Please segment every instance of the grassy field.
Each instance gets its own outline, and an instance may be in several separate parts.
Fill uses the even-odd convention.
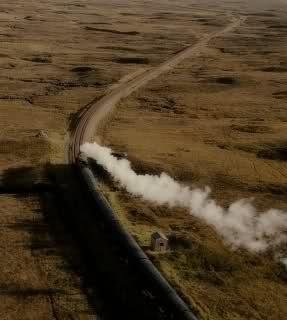
[[[14,0],[0,3],[0,39],[2,44],[0,54],[0,113],[1,241],[0,253],[1,267],[1,306],[0,317],[4,319],[66,319],[70,318],[85,319],[95,319],[101,308],[101,301],[99,297],[99,307],[92,307],[84,293],[83,280],[77,272],[81,264],[78,260],[79,253],[59,221],[57,204],[51,192],[51,185],[46,175],[46,165],[54,166],[65,164],[65,146],[69,136],[70,124],[76,113],[92,100],[100,97],[119,81],[126,81],[135,74],[161,62],[172,54],[188,44],[195,43],[201,32],[210,32],[225,25],[225,12],[219,13],[217,23],[200,20],[210,15],[183,1],[173,3],[164,0],[147,3],[140,1],[102,1],[98,0],[72,1],[55,0],[41,1],[27,1]],[[75,256],[76,266],[71,267],[70,256]],[[39,183],[44,183],[44,190],[37,187]],[[194,20],[189,8],[194,8]]]
[[[185,61],[175,69],[146,86],[144,90],[135,93],[129,98],[122,101],[117,110],[102,130],[97,140],[118,152],[125,153],[138,173],[158,174],[163,171],[189,186],[200,186],[209,185],[213,191],[212,195],[223,207],[242,197],[254,197],[255,206],[261,210],[272,207],[286,209],[286,191],[287,168],[286,164],[287,128],[286,88],[287,72],[286,48],[287,34],[286,21],[287,11],[276,2],[230,2],[219,1],[211,3],[202,2],[195,4],[190,19],[203,22],[210,26],[222,26],[228,17],[228,13],[246,15],[247,19],[239,29],[211,42],[208,49],[199,57]],[[136,238],[165,276],[175,285],[185,298],[196,305],[204,319],[285,319],[287,312],[286,270],[275,258],[272,250],[258,256],[242,250],[232,251],[210,227],[188,214],[187,210],[177,208],[159,207],[130,195],[108,179],[103,182],[102,188],[121,220]],[[149,250],[149,240],[152,232],[160,229],[170,236],[170,250],[165,253],[157,254]],[[277,250],[286,256],[286,245]],[[201,29],[196,32],[206,32]]]
[[[228,24],[234,15],[247,15],[246,23],[239,29],[210,43],[209,48],[199,57],[185,61],[175,69],[123,101],[98,138],[118,151],[125,151],[138,172],[158,173],[164,171],[186,184],[211,185],[215,197],[223,206],[240,197],[255,196],[257,207],[286,207],[286,113],[286,35],[286,7],[278,2],[262,1],[186,0],[172,1],[103,1],[99,0],[69,1],[58,0],[28,1],[14,0],[0,4],[0,71],[0,118],[1,236],[0,257],[2,273],[0,279],[1,310],[0,317],[4,319],[95,319],[102,306],[91,306],[84,291],[80,270],[79,252],[59,220],[59,213],[45,169],[47,164],[65,166],[65,146],[69,136],[70,123],[79,110],[92,100],[101,97],[120,81],[126,81],[136,74],[158,64],[186,46],[194,43],[205,34],[219,30]],[[205,319],[284,319],[286,314],[286,274],[270,253],[260,256],[251,255],[243,251],[231,252],[212,229],[189,215],[185,210],[159,207],[132,197],[108,180],[102,186],[107,197],[120,216],[122,221],[147,251],[155,263],[188,301],[192,301]],[[171,237],[170,251],[159,255],[148,250],[150,232],[161,229]],[[44,190],[35,189],[36,183],[44,183]],[[76,266],[71,268],[70,257]]]

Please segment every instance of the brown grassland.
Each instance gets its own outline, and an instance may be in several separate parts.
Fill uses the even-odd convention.
[[[137,172],[157,174],[163,171],[188,185],[211,186],[214,198],[221,204],[225,206],[240,198],[255,197],[254,203],[261,210],[272,207],[286,209],[287,149],[287,129],[286,86],[287,74],[286,45],[287,39],[286,12],[281,12],[274,7],[262,6],[260,11],[246,10],[247,19],[243,25],[233,32],[211,41],[208,49],[199,57],[184,61],[178,67],[146,86],[144,90],[134,93],[129,99],[124,99],[101,131],[99,141],[126,155]],[[128,194],[118,186],[109,181],[103,184],[104,192],[123,222],[143,246],[160,269],[179,291],[200,310],[204,319],[285,319],[287,311],[286,273],[270,252],[259,255],[250,254],[242,250],[232,251],[210,227],[189,215],[186,210],[155,206]],[[158,228],[170,236],[171,246],[169,252],[158,254],[149,251],[150,234]],[[203,18],[206,24],[221,26],[224,22],[211,12]],[[239,14],[245,11],[233,4],[234,11]],[[286,246],[281,251],[286,253]],[[194,16],[199,13],[193,11]]]
[[[74,115],[89,102],[102,96],[113,86],[137,73],[160,63],[182,48],[196,42],[202,35],[222,28],[228,24],[232,16],[247,16],[245,23],[237,30],[211,41],[207,50],[200,56],[187,60],[123,101],[101,130],[98,140],[120,152],[126,152],[137,172],[157,173],[164,171],[186,184],[207,185],[212,187],[214,197],[224,206],[241,197],[256,197],[255,204],[262,209],[267,207],[286,208],[287,149],[287,93],[286,89],[287,73],[287,4],[277,1],[178,0],[135,1],[71,0],[22,1],[13,0],[0,3],[0,173],[1,177],[0,314],[0,319],[95,319],[97,310],[92,310],[83,291],[82,280],[66,263],[65,255],[78,257],[77,249],[58,221],[56,203],[49,191],[29,193],[28,187],[40,182],[49,187],[45,169],[47,163],[64,164],[66,142],[69,135],[69,124]],[[211,228],[191,216],[184,210],[158,207],[131,196],[110,181],[102,181],[103,191],[124,224],[147,251],[153,261],[187,301],[193,303],[204,319],[285,319],[287,312],[286,273],[270,252],[263,255],[251,255],[244,251],[232,251]],[[163,254],[154,254],[148,250],[150,233],[159,228],[172,237],[170,250]]]

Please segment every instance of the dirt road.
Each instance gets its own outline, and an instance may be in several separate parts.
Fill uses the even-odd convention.
[[[128,96],[136,90],[145,85],[145,84],[171,69],[185,59],[194,56],[198,56],[204,51],[211,39],[221,36],[231,31],[239,26],[247,18],[243,17],[231,17],[231,22],[227,27],[220,31],[205,35],[203,38],[194,45],[191,45],[177,53],[172,57],[158,66],[136,75],[136,76],[121,84],[97,102],[89,104],[82,112],[76,124],[75,130],[70,138],[70,142],[68,152],[68,160],[70,163],[74,163],[79,153],[80,145],[91,140],[98,127],[101,122],[113,109],[120,100]]]

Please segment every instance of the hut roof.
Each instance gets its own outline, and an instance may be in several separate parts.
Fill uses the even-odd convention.
[[[153,233],[152,236],[153,239],[161,239],[159,238],[166,240],[168,240],[166,236],[161,232],[159,231],[157,231]]]

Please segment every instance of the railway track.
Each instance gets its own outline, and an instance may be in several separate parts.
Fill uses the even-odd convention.
[[[67,151],[67,159],[69,164],[74,166],[78,170],[82,185],[86,190],[91,203],[91,210],[101,212],[101,218],[105,226],[104,227],[108,233],[116,233],[114,240],[117,238],[121,246],[125,248],[125,252],[122,256],[122,259],[125,263],[134,265],[136,269],[141,269],[141,274],[144,274],[147,279],[151,279],[152,284],[149,288],[155,288],[155,292],[160,296],[158,301],[166,299],[166,305],[168,310],[172,310],[170,304],[174,305],[174,313],[167,314],[157,319],[196,320],[197,318],[193,313],[170,286],[166,280],[162,277],[127,231],[120,225],[108,204],[104,200],[102,196],[96,191],[96,181],[91,166],[86,162],[84,166],[80,156],[80,148],[83,143],[92,141],[100,124],[115,107],[118,102],[163,73],[168,71],[181,62],[186,58],[200,55],[208,45],[211,39],[221,36],[239,26],[246,19],[241,17],[236,18],[232,17],[229,25],[224,29],[205,36],[195,44],[180,50],[165,62],[156,67],[148,69],[141,73],[136,73],[134,77],[130,77],[127,81],[120,83],[107,94],[97,101],[93,101],[83,108],[74,123],[74,129],[72,130]],[[151,297],[150,300],[154,299],[154,293],[147,289],[143,288],[140,290]],[[88,241],[82,239],[88,239],[85,235],[81,235],[82,241]]]
[[[135,91],[160,75],[170,70],[184,60],[190,57],[194,57],[200,55],[208,45],[211,39],[222,36],[236,28],[247,19],[244,17],[232,17],[231,22],[227,27],[222,30],[206,35],[198,42],[179,51],[166,61],[156,67],[150,68],[121,84],[97,101],[93,101],[83,109],[77,120],[76,126],[70,138],[68,153],[68,163],[76,163],[76,160],[80,152],[80,146],[84,143],[92,140],[99,125],[104,119],[113,109],[120,100],[128,96]]]

